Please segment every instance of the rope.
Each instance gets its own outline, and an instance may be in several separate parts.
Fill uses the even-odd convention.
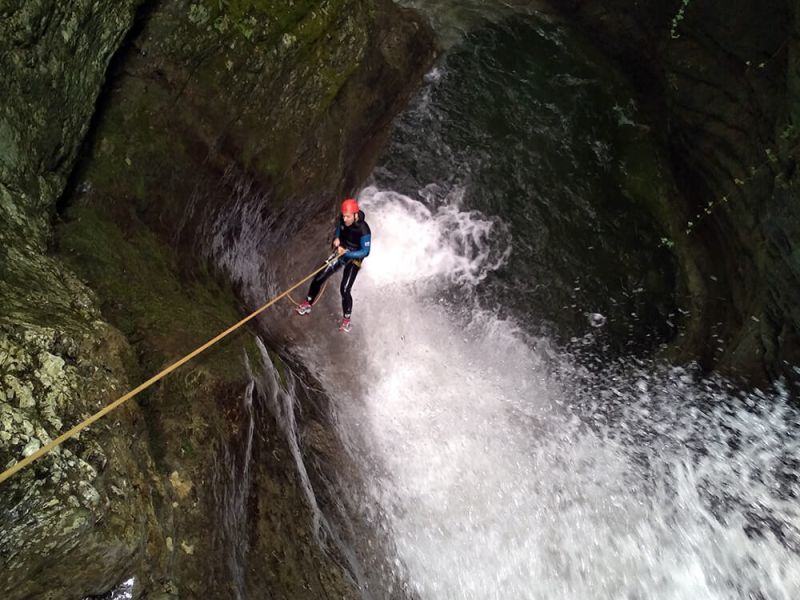
[[[324,294],[326,288],[328,284],[328,279],[323,284],[321,289],[317,296],[311,304],[312,306],[316,304],[321,298]],[[339,254],[335,251],[329,255],[325,262],[324,268],[331,265],[333,260],[339,258]],[[288,295],[289,301],[297,307],[299,307],[301,303],[297,303],[291,295]]]
[[[328,285],[329,281],[330,280],[326,279],[321,288],[318,294],[314,300],[311,304],[313,306],[320,301]],[[329,266],[334,258],[338,258],[338,255],[334,252],[326,261],[325,267]],[[288,298],[292,304],[293,304],[297,307],[299,307],[301,303],[297,302],[290,294]],[[350,260],[360,268],[361,268],[361,260]]]
[[[323,284],[322,288],[317,296],[311,304],[314,305],[321,299],[328,284],[328,279]],[[291,295],[287,296],[291,303],[298,307],[299,307],[301,303],[298,303]]]
[[[184,364],[221,340],[240,327],[254,318],[281,299],[287,296],[298,287],[321,271],[328,265],[327,260],[323,265],[265,304],[241,320],[180,359],[146,381],[47,444],[32,454],[21,460],[0,474],[0,484],[16,473],[52,450],[90,425],[163,378]]]

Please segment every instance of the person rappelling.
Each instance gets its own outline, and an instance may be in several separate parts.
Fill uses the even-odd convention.
[[[352,287],[363,261],[370,254],[371,240],[371,231],[365,220],[365,215],[355,199],[350,198],[343,201],[341,205],[341,214],[338,220],[332,244],[335,254],[328,263],[327,267],[315,276],[310,285],[306,300],[296,307],[297,314],[306,315],[310,313],[322,286],[327,279],[342,267],[344,267],[340,289],[342,298],[343,319],[338,331],[349,332],[351,328],[352,297],[351,293]]]

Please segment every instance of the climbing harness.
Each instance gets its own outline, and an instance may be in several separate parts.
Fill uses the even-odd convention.
[[[291,292],[329,266],[336,253],[334,253],[318,268],[297,282],[292,286],[238,322],[205,343],[121,397],[48,443],[35,452],[24,458],[0,474],[0,484],[39,458],[43,456],[96,421],[155,383],[207,349],[212,346],[283,298],[288,297]]]

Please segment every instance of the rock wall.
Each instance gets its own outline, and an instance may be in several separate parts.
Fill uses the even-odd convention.
[[[0,70],[3,80],[0,103],[0,401],[0,462],[5,468],[22,454],[28,455],[87,412],[112,399],[114,392],[128,385],[124,364],[130,357],[130,349],[121,334],[102,320],[91,291],[45,252],[57,198],[61,195],[82,139],[87,131],[108,63],[125,36],[139,2],[124,1],[107,10],[92,2],[40,2],[5,2],[0,10]],[[140,482],[148,461],[138,441],[108,436],[114,422],[136,432],[135,412],[120,411],[113,420],[50,456],[0,489],[3,525],[0,531],[0,587],[5,597],[73,597],[106,589],[122,577],[125,563],[136,551],[136,525],[149,514],[146,502],[128,496]],[[63,576],[71,567],[59,564],[67,553],[86,569],[86,580]],[[121,524],[112,532],[111,523]]]
[[[9,246],[9,236],[16,233],[25,238],[28,245],[41,249],[49,232],[49,226],[55,206],[53,200],[61,194],[67,177],[73,166],[77,150],[87,130],[108,64],[131,25],[134,11],[145,0],[125,0],[107,8],[89,0],[58,2],[52,0],[12,1],[0,6],[0,70],[3,74],[3,85],[0,94],[0,217],[4,226],[0,232],[2,246]]]
[[[159,0],[106,5],[90,2],[11,2],[0,7],[0,67],[13,83],[4,87],[0,116],[0,462],[6,467],[239,319],[241,284],[215,268],[205,236],[243,181],[253,191],[250,209],[268,224],[281,211],[289,228],[329,207],[335,197],[353,189],[369,169],[391,121],[432,59],[432,37],[414,16],[382,0],[300,1],[290,3]],[[254,417],[268,394],[253,387],[263,357],[250,330],[208,353],[0,486],[0,589],[4,598],[77,598],[103,593],[122,580],[135,575],[137,596],[230,598],[243,593],[273,597],[356,597],[354,574],[333,546],[321,548],[311,506],[296,473],[285,433],[274,418]],[[244,533],[244,547],[218,531],[232,496]],[[327,449],[334,447],[322,415],[307,422]],[[241,490],[241,470],[249,456],[254,470]],[[234,245],[234,231],[220,236]],[[251,439],[242,433],[258,423]]]
[[[744,375],[757,382],[779,375],[794,376],[790,366],[800,362],[800,267],[795,241],[800,231],[796,164],[799,146],[797,1],[789,0],[718,2],[711,0],[678,0],[657,3],[628,0],[595,1],[557,0],[553,3],[589,34],[601,50],[617,60],[629,74],[652,118],[654,131],[670,155],[682,198],[676,198],[677,223],[667,226],[673,247],[683,267],[685,284],[686,332],[679,342],[681,358],[699,358],[708,367]]]

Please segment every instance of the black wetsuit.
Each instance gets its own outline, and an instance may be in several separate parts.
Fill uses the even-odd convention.
[[[364,211],[359,211],[357,218],[350,227],[345,225],[342,217],[340,215],[334,237],[339,239],[340,243],[347,251],[337,260],[322,271],[313,279],[308,292],[307,300],[313,304],[324,282],[340,268],[344,267],[343,275],[340,289],[342,297],[342,308],[344,318],[350,318],[352,307],[351,289],[361,266],[361,261],[369,255],[371,244],[371,231],[365,220]]]

